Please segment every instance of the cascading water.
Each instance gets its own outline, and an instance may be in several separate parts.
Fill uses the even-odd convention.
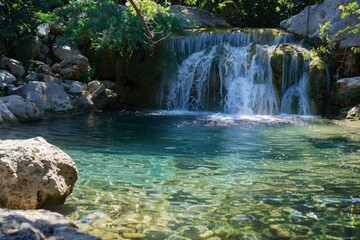
[[[280,32],[274,35],[274,30],[266,29],[248,31],[240,31],[224,34],[203,33],[184,38],[168,40],[167,47],[176,57],[178,64],[176,70],[167,74],[164,81],[164,85],[161,91],[160,104],[169,110],[202,111],[215,111],[234,114],[250,115],[257,114],[277,114],[281,113],[302,114],[310,114],[310,109],[307,94],[308,62],[299,57],[295,49],[290,62],[284,60],[283,65],[281,89],[276,89],[273,82],[274,78],[271,66],[271,57],[277,44],[293,42],[292,35]]]

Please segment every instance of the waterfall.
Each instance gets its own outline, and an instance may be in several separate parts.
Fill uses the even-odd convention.
[[[281,89],[276,89],[273,82],[273,72],[271,66],[271,57],[276,46],[282,43],[290,43],[294,41],[292,35],[277,30],[264,29],[242,31],[238,30],[227,33],[200,33],[184,38],[170,39],[167,43],[168,52],[178,61],[176,69],[172,71],[167,70],[167,62],[164,63],[164,75],[163,86],[160,92],[160,106],[169,110],[202,111],[213,111],[234,114],[251,115],[256,114],[269,115],[282,113],[301,114],[310,114],[310,109],[307,95],[308,61],[300,61],[297,52],[295,51],[289,64],[284,59]]]

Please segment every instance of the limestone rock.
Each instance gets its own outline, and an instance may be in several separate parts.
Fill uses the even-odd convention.
[[[99,84],[96,89],[92,92],[92,98],[96,98],[100,96],[105,90],[105,86],[103,84]]]
[[[89,240],[93,240],[100,239],[82,232],[72,226],[75,226],[66,218],[60,214],[45,210],[27,210],[27,211],[0,209],[0,239],[48,239],[55,240],[66,239]]]
[[[96,81],[92,81],[88,83],[88,90],[91,94],[92,93],[100,86],[100,82],[95,80]]]
[[[55,146],[48,143],[40,137],[24,140],[8,140],[0,141],[0,173],[0,206],[11,209],[34,209],[63,204],[68,196],[71,192],[78,177],[75,162],[65,153]]]
[[[73,105],[78,108],[80,109],[89,110],[87,109],[92,109],[94,108],[94,104],[92,100],[91,99],[91,94],[89,92],[85,92],[79,97],[75,97],[75,99],[73,101]]]
[[[354,77],[352,78],[344,78],[337,81],[338,89],[339,94],[343,94],[347,91],[353,89],[359,89],[360,87],[360,77]]]
[[[20,121],[24,122],[35,121],[43,119],[44,115],[44,114],[43,110],[32,103],[32,102],[28,101],[20,96],[16,95],[11,95],[4,97],[0,98],[0,99],[6,106],[11,113],[16,116],[16,118]],[[13,117],[11,114],[7,114],[8,116],[8,120],[12,121]]]
[[[63,80],[52,76],[50,75],[45,75],[43,81],[49,83],[55,83],[59,84],[63,83]]]
[[[83,88],[84,84],[78,81],[73,81],[70,86],[69,93],[74,94],[81,94],[83,92]]]
[[[281,22],[280,26],[290,32],[295,33],[304,37],[308,35],[311,37],[309,38],[319,37],[320,32],[319,28],[319,24],[324,24],[329,21],[330,21],[332,25],[328,32],[330,36],[333,36],[336,32],[349,26],[353,26],[358,23],[357,15],[354,14],[343,19],[341,17],[342,12],[340,11],[339,6],[341,4],[345,5],[350,2],[347,0],[325,0],[323,3],[311,6],[310,11],[309,32],[307,31],[308,7],[298,14],[293,16],[290,18]],[[339,35],[338,40],[340,43],[340,47],[344,48],[351,46],[360,46],[360,33],[352,34],[346,32]]]
[[[15,76],[13,75],[9,72],[5,70],[0,70],[0,89],[6,87],[11,88],[16,80]]]
[[[43,38],[47,36],[48,36],[48,35],[50,32],[50,25],[47,23],[43,23],[45,24],[40,24],[37,28],[37,33],[39,37]]]
[[[2,100],[0,100],[0,123],[16,123],[17,121],[17,119],[14,114],[10,111]]]
[[[347,114],[346,119],[356,120],[360,120],[360,104],[358,105],[357,105],[349,110]]]
[[[52,70],[63,78],[73,79],[78,80],[85,76],[88,72],[90,68],[88,59],[84,56],[80,54],[76,54],[78,55],[72,55],[66,58],[60,63],[53,65]]]
[[[81,52],[77,49],[71,48],[70,46],[64,45],[62,43],[62,38],[60,37],[58,37],[56,41],[52,46],[52,50],[55,56],[62,61],[71,56],[80,54]]]
[[[21,62],[18,61],[14,59],[6,58],[8,57],[4,57],[0,59],[0,68],[8,70],[11,73],[15,76],[17,77],[21,77],[25,74],[25,70]]]
[[[215,17],[214,15],[207,11],[196,7],[190,7],[178,5],[172,5],[170,8],[170,14],[175,17],[182,19],[185,28],[199,28],[226,27],[230,27],[230,26],[227,22],[222,19]]]
[[[12,92],[12,94],[19,95],[32,102],[36,105],[44,110],[62,111],[66,111],[72,109],[72,107],[69,96],[65,93],[64,89],[61,85],[53,83],[37,82],[33,82],[24,85],[18,89]]]

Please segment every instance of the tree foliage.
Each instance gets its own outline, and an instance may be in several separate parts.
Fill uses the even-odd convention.
[[[219,17],[223,18],[230,24],[235,27],[278,27],[281,21],[303,10],[308,5],[309,5],[321,2],[323,0],[310,0],[306,1],[302,0],[172,0],[171,3],[174,4],[193,5],[209,11]]]
[[[59,0],[0,0],[0,54],[5,54],[17,57],[21,54],[21,50],[28,41],[33,36],[40,21],[37,14],[41,11],[45,13],[50,11],[54,8],[65,3]]]

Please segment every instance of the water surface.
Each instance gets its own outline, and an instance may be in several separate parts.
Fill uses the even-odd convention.
[[[134,232],[144,233],[148,239],[159,239],[159,235],[146,235],[151,230],[164,232],[164,236],[179,234],[183,226],[204,226],[215,232],[220,239],[360,239],[360,150],[358,126],[342,126],[338,122],[310,117],[285,116],[281,117],[259,116],[242,116],[206,113],[184,113],[164,112],[142,113],[98,113],[56,118],[40,122],[17,126],[0,128],[2,139],[40,136],[64,150],[75,160],[79,170],[79,179],[65,206],[66,214],[80,226],[91,225],[105,213],[101,228],[121,233],[125,227]]]

